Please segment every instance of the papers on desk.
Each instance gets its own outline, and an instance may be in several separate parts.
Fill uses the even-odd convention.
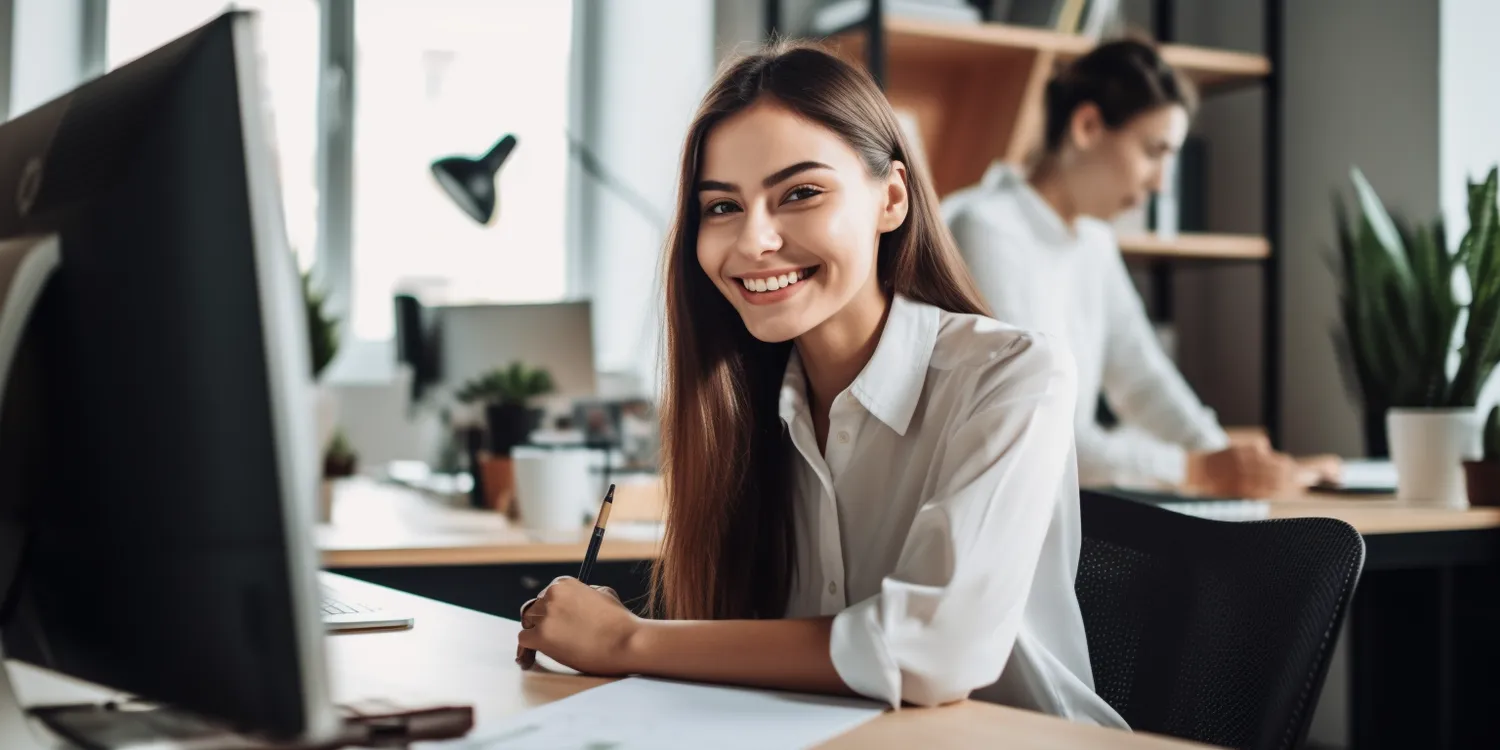
[[[1128,488],[1111,488],[1106,491],[1116,496],[1156,506],[1163,509],[1212,520],[1227,521],[1246,521],[1266,519],[1270,516],[1270,503],[1263,500],[1228,498],[1207,498],[1179,495],[1167,492]]]
[[[1321,490],[1366,493],[1394,493],[1397,488],[1397,473],[1392,461],[1379,459],[1346,459],[1341,462],[1340,476],[1338,481],[1318,486]]]
[[[639,678],[628,678],[594,688],[489,725],[467,741],[442,747],[469,750],[659,750],[711,748],[715,750],[801,748],[817,745],[881,714],[883,706],[868,701]]]
[[[1158,505],[1165,509],[1212,520],[1227,521],[1246,521],[1267,519],[1270,514],[1270,503],[1259,500],[1233,500],[1213,499],[1211,500],[1186,500],[1162,502]]]

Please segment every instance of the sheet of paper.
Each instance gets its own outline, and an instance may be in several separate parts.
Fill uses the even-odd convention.
[[[662,750],[713,748],[717,750],[795,748],[813,747],[881,714],[883,706],[869,701],[678,682],[644,678],[628,678],[579,693],[568,698],[510,717],[501,723],[478,727],[468,740],[442,747],[472,750]]]
[[[1340,479],[1334,486],[1352,490],[1372,490],[1395,491],[1397,483],[1397,474],[1394,466],[1389,460],[1371,459],[1347,459],[1342,462]]]

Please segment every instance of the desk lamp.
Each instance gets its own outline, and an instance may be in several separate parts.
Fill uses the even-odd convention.
[[[506,134],[482,157],[451,156],[434,161],[430,168],[437,181],[460,208],[478,223],[489,224],[495,214],[496,196],[495,176],[517,143],[514,135]]]

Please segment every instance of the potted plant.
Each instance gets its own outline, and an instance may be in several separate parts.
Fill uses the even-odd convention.
[[[1482,443],[1483,455],[1482,460],[1465,462],[1468,497],[1470,505],[1493,506],[1500,505],[1500,405],[1491,410],[1484,426]]]
[[[337,401],[332,391],[320,382],[321,376],[336,355],[339,345],[338,321],[326,311],[326,293],[314,287],[310,272],[303,272],[301,276],[307,323],[312,374],[316,387],[317,438],[319,446],[327,446],[332,438],[338,421]]]
[[[322,480],[320,484],[320,500],[318,512],[318,521],[324,523],[331,522],[334,488],[335,482],[339,479],[353,476],[357,473],[358,458],[342,430],[335,430],[333,437],[327,444],[322,456]]]
[[[483,405],[489,451],[496,456],[508,457],[512,448],[527,441],[530,435],[540,424],[544,411],[533,407],[532,400],[553,392],[554,384],[549,372],[544,369],[532,369],[519,362],[514,362],[507,368],[498,368],[465,383],[455,395],[459,402],[468,405]]]
[[[1483,183],[1469,185],[1469,229],[1455,252],[1449,252],[1442,221],[1415,227],[1392,218],[1359,169],[1352,174],[1361,214],[1352,220],[1340,201],[1335,201],[1342,276],[1341,298],[1343,323],[1340,343],[1364,401],[1369,448],[1379,456],[1379,443],[1386,441],[1398,475],[1398,496],[1409,502],[1462,507],[1466,502],[1462,460],[1478,457],[1479,426],[1475,409],[1479,392],[1500,359],[1500,228],[1497,224],[1497,171],[1492,169]],[[1386,434],[1369,426],[1382,419]],[[1466,276],[1470,293],[1462,295],[1462,278]]]
[[[472,465],[477,504],[504,513],[509,512],[514,494],[514,472],[511,457],[512,449],[528,440],[532,432],[540,426],[543,411],[531,405],[534,399],[552,393],[554,386],[550,373],[544,369],[533,369],[515,361],[507,368],[496,369],[465,383],[456,394],[457,401],[467,405],[483,406],[487,450],[476,452]]]

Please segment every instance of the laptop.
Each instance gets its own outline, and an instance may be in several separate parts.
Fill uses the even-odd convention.
[[[380,604],[369,602],[350,586],[334,576],[320,575],[322,618],[326,632],[405,629],[413,627],[414,619],[410,614],[390,609]]]

